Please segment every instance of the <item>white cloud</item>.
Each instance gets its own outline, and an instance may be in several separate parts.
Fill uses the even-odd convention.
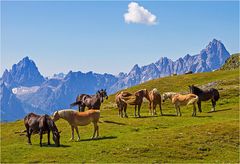
[[[135,2],[131,2],[130,4],[129,2],[128,8],[128,12],[124,14],[124,19],[126,23],[138,23],[150,25],[155,25],[157,23],[156,16],[154,15],[146,9],[144,7],[140,6],[139,5],[139,4]]]

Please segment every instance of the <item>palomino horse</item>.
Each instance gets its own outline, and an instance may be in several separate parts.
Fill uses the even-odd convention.
[[[98,123],[100,116],[100,110],[97,110],[91,109],[84,112],[79,112],[75,110],[67,109],[63,110],[56,111],[53,115],[53,120],[56,121],[61,118],[65,120],[70,124],[72,131],[72,136],[70,140],[74,140],[74,127],[76,131],[78,136],[78,141],[80,141],[80,137],[78,129],[78,126],[84,126],[89,124],[92,122],[94,126],[94,131],[92,139],[96,138],[95,137],[96,131],[97,133],[96,139],[99,135],[99,130]]]
[[[69,107],[72,107],[78,105],[79,109],[79,112],[84,112],[86,106],[90,109],[100,109],[101,103],[103,103],[105,96],[107,100],[108,99],[108,95],[107,94],[106,89],[101,89],[99,92],[98,90],[96,94],[91,96],[86,94],[82,94],[77,96],[76,100],[77,101],[73,103],[69,105],[71,106]]]
[[[54,141],[56,146],[60,146],[60,132],[58,132],[58,130],[53,120],[47,115],[42,115],[44,116],[37,115],[33,113],[29,113],[24,119],[24,126],[25,124],[28,139],[28,143],[31,144],[31,134],[34,133],[39,133],[40,137],[40,146],[42,146],[42,135],[45,133],[49,134],[48,135],[48,145],[50,145],[50,132],[51,130],[53,135],[53,139]]]
[[[161,100],[161,95],[157,89],[155,87],[153,90],[149,91],[149,99],[150,99],[149,103],[150,101],[149,106],[149,111],[152,115],[156,115],[157,114],[156,111],[156,106],[159,105],[160,111],[162,116]],[[151,105],[153,106],[153,110],[152,111]]]
[[[179,112],[180,116],[181,116],[180,106],[183,106],[193,104],[193,111],[192,116],[196,116],[196,104],[198,101],[198,96],[194,94],[189,94],[183,95],[172,92],[168,92],[163,94],[163,101],[164,101],[169,98],[175,106],[177,115],[177,117]]]
[[[144,96],[148,101],[150,101],[149,96],[148,90],[147,89],[143,89],[138,91],[133,94],[129,93],[130,92],[123,91],[116,95],[115,99],[118,107],[119,107],[120,113],[122,113],[123,108],[124,110],[126,118],[127,116],[126,112],[127,104],[136,106],[135,107],[135,110],[134,115],[136,118],[136,110],[138,107],[138,117],[142,117],[140,115],[140,110],[143,100]],[[122,117],[122,114],[121,115]]]
[[[199,112],[202,112],[201,107],[201,101],[207,101],[211,99],[212,103],[212,110],[210,111],[215,111],[216,102],[217,102],[219,98],[220,98],[219,93],[217,89],[211,88],[207,90],[203,90],[193,85],[191,85],[190,87],[189,85],[190,93],[196,94],[199,98],[198,105]]]

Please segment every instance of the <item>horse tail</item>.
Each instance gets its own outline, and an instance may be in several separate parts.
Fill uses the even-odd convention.
[[[81,104],[81,101],[77,101],[71,104],[70,103],[70,107],[71,107]]]
[[[198,103],[199,98],[196,94],[194,99],[193,97],[187,104],[187,105],[196,103],[197,101]]]

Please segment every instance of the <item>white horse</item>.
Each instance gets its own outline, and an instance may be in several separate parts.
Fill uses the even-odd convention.
[[[94,125],[94,130],[92,139],[96,138],[95,137],[96,131],[97,133],[96,139],[99,135],[99,128],[97,123],[99,122],[100,114],[100,110],[93,110],[95,109],[88,110],[84,112],[79,112],[75,110],[67,109],[63,110],[56,111],[53,115],[53,121],[56,121],[61,118],[65,120],[70,124],[72,131],[72,136],[70,140],[74,140],[74,127],[78,135],[78,141],[80,141],[80,137],[78,129],[78,126],[84,126],[89,124],[92,122]]]
[[[182,95],[178,93],[172,92],[168,92],[164,93],[162,97],[163,97],[163,103],[166,99],[170,99],[173,104],[175,105],[177,115],[177,117],[179,112],[180,116],[182,115],[180,110],[180,106],[184,106],[192,104],[193,106],[193,111],[192,116],[196,116],[196,103],[197,103],[199,98],[198,97],[198,96],[194,94],[190,94]]]

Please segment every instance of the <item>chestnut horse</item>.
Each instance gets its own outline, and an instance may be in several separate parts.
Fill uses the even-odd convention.
[[[58,130],[53,120],[47,115],[42,115],[44,116],[37,115],[33,113],[29,113],[24,119],[24,126],[25,124],[28,139],[28,143],[31,144],[31,134],[34,133],[39,133],[40,137],[40,146],[42,146],[42,135],[45,133],[49,134],[48,135],[48,145],[50,145],[50,132],[51,130],[53,135],[53,139],[54,141],[56,146],[60,146],[60,132],[58,132]]]
[[[100,116],[100,110],[97,110],[91,109],[84,112],[79,112],[75,110],[67,109],[63,110],[56,111],[53,115],[53,120],[56,121],[61,118],[65,120],[70,124],[72,131],[72,136],[70,140],[74,140],[74,127],[76,131],[78,136],[78,141],[80,141],[80,137],[78,129],[78,126],[85,126],[91,123],[91,121],[94,125],[94,131],[92,139],[96,138],[95,137],[96,131],[97,133],[96,139],[99,135],[99,129],[98,124]]]
[[[149,91],[149,103],[150,101],[149,106],[149,112],[150,114],[154,115],[158,114],[156,112],[156,106],[159,105],[161,116],[162,114],[161,99],[161,95],[157,89],[155,87],[153,90]],[[153,108],[153,109],[151,108],[152,106]]]
[[[179,112],[180,116],[182,115],[180,110],[180,106],[184,106],[192,104],[193,106],[193,111],[192,115],[193,117],[196,116],[196,105],[198,101],[198,99],[199,99],[197,95],[193,94],[189,94],[183,95],[172,92],[167,92],[163,94],[163,101],[164,101],[169,98],[175,106],[177,114],[177,117]]]
[[[123,91],[116,95],[115,100],[119,109],[119,113],[120,113],[122,117],[122,112],[124,109],[125,115],[125,117],[127,117],[126,108],[127,108],[127,104],[136,106],[135,107],[135,111],[134,114],[135,118],[137,116],[136,113],[137,108],[138,108],[138,117],[142,117],[140,115],[140,110],[143,100],[144,96],[148,101],[150,101],[149,96],[148,90],[147,89],[143,89],[138,91],[133,94],[129,93],[130,92]]]

